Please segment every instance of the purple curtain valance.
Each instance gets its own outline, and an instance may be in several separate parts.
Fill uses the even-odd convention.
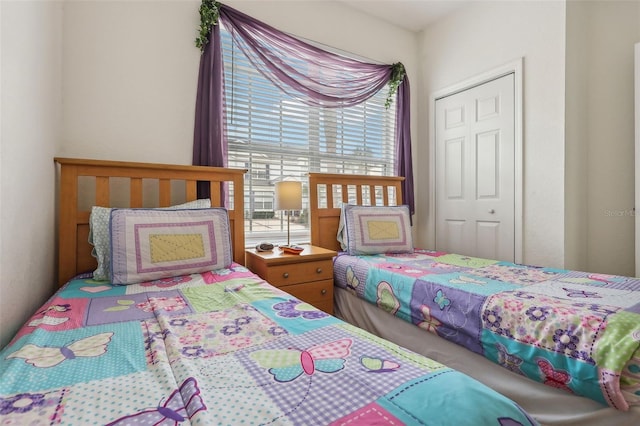
[[[201,9],[206,6],[210,16],[217,13],[218,19],[250,61],[262,75],[286,93],[301,102],[311,106],[332,108],[353,106],[369,99],[391,82],[389,96],[396,95],[396,174],[405,177],[403,188],[403,198],[413,214],[414,208],[409,105],[409,81],[401,63],[387,65],[366,63],[329,52],[291,36],[230,7],[220,3],[204,0]],[[224,81],[222,57],[218,25],[211,25],[210,42],[204,39],[201,44],[203,48],[200,65],[196,110],[193,164],[201,165],[226,166],[227,142],[224,127]]]

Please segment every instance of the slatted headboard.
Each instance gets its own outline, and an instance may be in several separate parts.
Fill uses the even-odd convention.
[[[340,204],[344,203],[379,206],[402,205],[402,194],[401,187],[404,177],[353,175],[318,173],[309,173],[310,224],[311,228],[311,244],[333,250],[339,251],[340,248],[336,238],[340,217]]]
[[[220,188],[222,182],[228,182],[230,208],[228,208],[235,262],[244,264],[244,210],[243,177],[246,170],[212,167],[79,159],[63,158],[54,158],[60,166],[59,219],[58,284],[62,285],[76,274],[94,269],[97,261],[91,255],[91,246],[88,242],[90,209],[92,205],[107,207],[165,207],[182,202],[195,200],[197,196],[196,189],[198,181],[210,182],[212,207],[223,206]],[[128,192],[128,197],[113,193],[112,187],[121,188],[123,183],[126,189],[120,192]],[[157,200],[149,200],[148,192],[157,193]],[[182,200],[175,200],[176,196],[181,196]],[[91,200],[83,200],[88,195]]]

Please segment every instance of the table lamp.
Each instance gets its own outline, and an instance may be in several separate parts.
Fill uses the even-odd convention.
[[[302,186],[301,182],[289,180],[285,180],[275,183],[275,210],[287,210],[287,247],[291,247],[290,238],[290,219],[292,210],[302,210]]]

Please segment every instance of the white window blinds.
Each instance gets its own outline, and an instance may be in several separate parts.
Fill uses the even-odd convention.
[[[263,241],[286,243],[287,221],[286,212],[274,211],[274,183],[284,179],[295,179],[303,183],[303,210],[293,213],[291,220],[291,243],[309,242],[307,173],[311,171],[346,174],[392,175],[394,168],[394,145],[395,107],[385,108],[387,87],[367,101],[354,107],[325,109],[307,106],[282,92],[254,68],[222,26],[221,33],[223,56],[225,67],[225,91],[228,146],[228,166],[249,169],[245,179],[245,225],[247,246]]]

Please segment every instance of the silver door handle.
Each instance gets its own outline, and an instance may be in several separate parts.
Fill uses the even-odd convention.
[[[488,213],[493,214],[495,213],[495,210],[494,209],[490,209],[488,212]]]

